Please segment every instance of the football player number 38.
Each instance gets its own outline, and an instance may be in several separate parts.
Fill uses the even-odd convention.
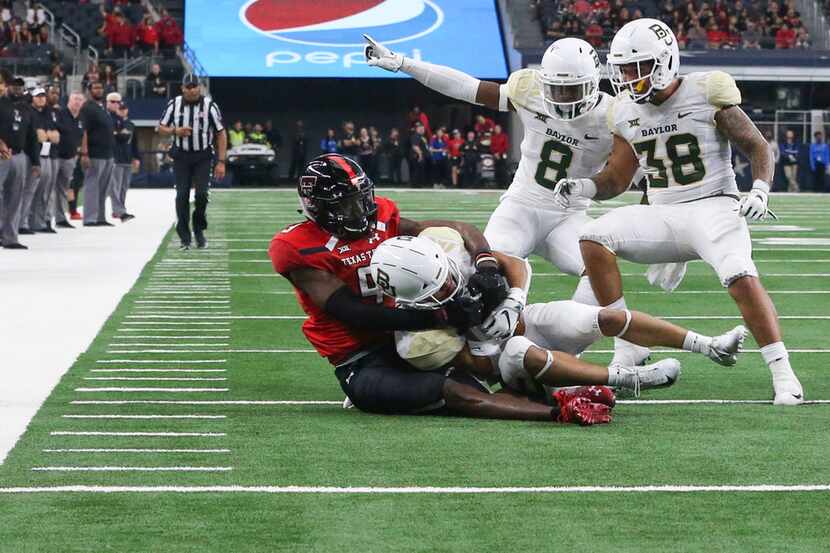
[[[671,173],[674,180],[678,185],[687,185],[695,183],[703,179],[706,173],[704,163],[700,156],[700,148],[697,138],[691,134],[685,133],[670,136],[666,142],[666,152],[671,164]],[[650,175],[649,187],[660,188],[668,187],[668,176],[664,161],[656,156],[657,139],[653,139],[634,144],[635,150],[639,156],[645,155],[647,165],[657,171],[657,175]]]
[[[541,149],[541,159],[538,165],[535,176],[535,180],[539,185],[553,190],[555,186],[560,179],[567,178],[567,170],[571,163],[573,156],[573,152],[567,145],[555,140],[548,140]]]

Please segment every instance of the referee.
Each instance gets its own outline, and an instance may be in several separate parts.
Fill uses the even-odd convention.
[[[193,213],[193,229],[198,249],[208,247],[203,231],[207,228],[206,211],[208,201],[214,141],[217,157],[213,174],[218,180],[225,177],[227,139],[219,107],[211,98],[203,96],[198,78],[193,74],[187,74],[182,83],[182,94],[169,101],[159,122],[158,131],[163,136],[174,136],[173,156],[176,187],[177,232],[181,241],[180,250],[189,250],[191,245],[189,193],[192,182],[195,188],[195,209]]]

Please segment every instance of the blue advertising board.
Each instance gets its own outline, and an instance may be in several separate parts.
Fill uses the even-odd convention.
[[[425,61],[447,65],[481,78],[502,79],[508,77],[497,10],[494,0],[185,0],[185,39],[208,74],[214,77],[358,77],[385,78],[406,77],[367,66],[364,61],[362,33],[368,34],[394,51]]]

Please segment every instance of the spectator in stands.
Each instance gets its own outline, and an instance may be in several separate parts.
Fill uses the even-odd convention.
[[[326,136],[321,141],[320,148],[322,153],[339,153],[338,142],[336,136],[336,132],[334,128],[328,128]]]
[[[495,169],[496,181],[500,187],[505,187],[507,178],[507,164],[509,145],[509,139],[507,134],[503,132],[502,126],[497,124],[494,128],[491,138],[490,149],[490,153],[494,156],[495,162]]]
[[[98,64],[91,62],[88,67],[87,71],[84,75],[82,79],[82,87],[84,91],[87,91],[91,83],[98,82],[100,81],[100,74]]]
[[[30,33],[33,37],[39,34],[41,27],[46,26],[46,15],[44,7],[41,3],[28,6],[26,12],[26,24]]]
[[[585,32],[585,40],[598,49],[603,43],[603,39],[604,31],[596,19],[592,19]]]
[[[393,183],[398,184],[402,184],[401,171],[401,166],[404,155],[404,150],[401,142],[399,129],[392,128],[388,138],[384,145],[384,149],[389,161],[389,176]]]
[[[140,49],[145,52],[152,52],[153,55],[158,55],[160,43],[159,42],[159,34],[152,20],[152,16],[149,14],[145,14],[141,22],[136,29],[137,43]]]
[[[813,188],[815,192],[826,192],[826,177],[828,164],[830,164],[830,149],[824,140],[822,132],[818,131],[814,133],[814,140],[810,147],[810,166],[813,176]]]
[[[66,76],[62,66],[59,62],[55,62],[52,66],[47,84],[51,88],[55,88],[60,92],[60,96],[64,97],[66,89]]]
[[[344,121],[342,128],[342,134],[338,142],[338,147],[341,153],[346,156],[356,160],[359,155],[359,142],[354,131],[354,123],[351,121]]]
[[[688,49],[697,50],[706,48],[708,40],[708,36],[699,19],[696,18],[692,20],[692,26],[689,30],[687,35],[688,39]]]
[[[801,27],[798,31],[794,47],[796,48],[807,49],[811,47],[811,43],[807,29],[805,27]]]
[[[370,126],[368,130],[371,141],[373,146],[374,162],[370,176],[373,180],[379,180],[381,157],[385,154],[382,148],[383,143],[378,130],[375,126]]]
[[[744,49],[761,49],[761,43],[762,35],[758,30],[756,23],[752,20],[746,21],[746,30],[741,34]]]
[[[784,21],[775,35],[775,43],[776,49],[789,49],[795,47],[796,35],[795,31]]]
[[[474,131],[467,131],[466,140],[461,147],[462,163],[461,162],[462,180],[462,186],[467,187],[475,186],[477,182],[478,163],[480,158],[480,154],[479,145]]]
[[[458,129],[454,129],[450,137],[447,141],[448,149],[449,161],[451,168],[451,182],[453,186],[457,188],[459,185],[460,171],[462,160],[460,148],[464,143],[461,133]]]
[[[105,93],[108,94],[112,92],[117,92],[117,78],[115,74],[111,65],[107,64],[103,64],[101,67],[101,71],[100,80],[104,87]]]
[[[246,135],[244,129],[243,129],[241,120],[236,120],[229,131],[229,143],[231,148],[243,145],[246,141]]]
[[[368,176],[374,180],[373,174],[374,172],[373,166],[375,162],[375,149],[367,128],[365,127],[361,127],[358,133],[357,139],[358,141],[358,161]]]
[[[567,36],[564,30],[562,23],[559,19],[555,19],[552,23],[549,29],[547,30],[546,35],[550,41],[554,41],[558,40]]]
[[[263,131],[265,135],[268,142],[275,151],[277,151],[282,148],[283,142],[282,137],[278,129],[273,126],[273,122],[269,119],[264,123]]]
[[[427,114],[423,112],[419,106],[415,104],[409,114],[409,119],[412,131],[414,129],[415,123],[420,122],[423,126],[426,139],[428,140],[432,137],[432,132]]]
[[[304,123],[301,119],[296,122],[295,134],[292,141],[291,160],[289,171],[289,178],[293,179],[296,175],[300,175],[304,170],[307,158],[307,142],[304,127]]]
[[[720,49],[725,44],[727,37],[726,33],[720,29],[714,19],[711,18],[707,33],[707,49]]]
[[[246,138],[246,143],[248,142],[247,138],[253,131],[253,123],[249,122],[245,122],[243,126]]]
[[[119,57],[126,56],[130,54],[135,44],[135,30],[131,23],[126,19],[120,10],[116,10],[114,22],[110,29],[110,33],[108,37],[109,42],[108,46],[115,56]]]
[[[437,129],[430,142],[429,149],[431,156],[431,178],[434,188],[443,188],[446,183],[449,170],[448,153],[447,139],[445,134],[446,129],[442,127]]]
[[[257,123],[253,126],[253,130],[247,137],[247,141],[248,143],[265,145],[270,146],[261,124]]]
[[[785,136],[785,142],[780,145],[781,156],[780,154],[781,163],[785,177],[788,183],[787,192],[799,192],[799,184],[797,179],[800,150],[800,144],[796,143],[795,133],[791,130],[787,130]]]
[[[161,75],[160,65],[154,62],[151,66],[150,72],[146,78],[145,87],[148,96],[153,97],[167,97],[167,84]]]
[[[485,133],[492,132],[495,125],[494,120],[481,114],[476,116],[476,121],[474,125],[474,129],[476,134],[480,139]]]
[[[160,41],[161,48],[174,49],[183,43],[183,33],[177,22],[170,16],[166,9],[162,8],[159,21],[156,24],[156,28]]]
[[[424,186],[426,179],[428,166],[429,146],[426,136],[426,126],[420,121],[415,121],[409,141],[410,146],[408,155],[408,159],[410,174],[410,184],[417,187]]]

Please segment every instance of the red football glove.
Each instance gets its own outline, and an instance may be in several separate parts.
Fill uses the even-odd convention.
[[[560,407],[572,401],[578,397],[585,397],[591,402],[604,404],[611,408],[615,407],[615,394],[612,389],[607,386],[601,385],[595,385],[591,386],[584,386],[559,389],[552,394]]]
[[[584,397],[577,397],[568,403],[560,407],[560,413],[557,419],[558,422],[579,424],[585,426],[599,424],[603,424],[611,422],[611,408],[607,405],[600,403],[594,403]]]

